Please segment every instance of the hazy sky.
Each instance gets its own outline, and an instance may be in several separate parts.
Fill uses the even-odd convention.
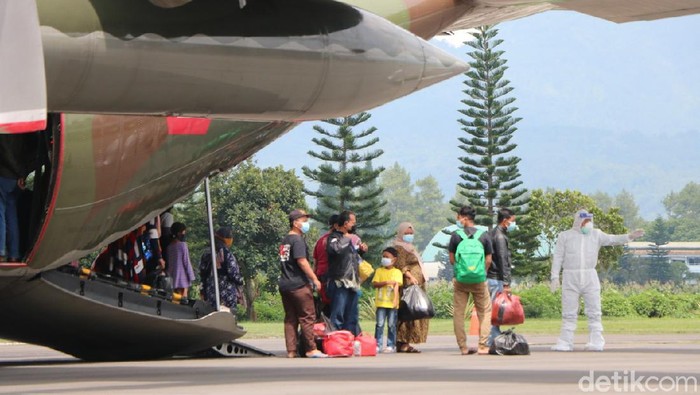
[[[618,24],[571,12],[555,11],[498,25],[509,70],[505,73],[514,88],[516,116],[522,118],[514,140],[519,146],[513,153],[522,158],[520,169],[525,186],[530,189],[550,187],[576,189],[589,193],[600,190],[614,195],[623,189],[632,192],[647,219],[663,213],[662,198],[673,190],[677,191],[690,181],[700,181],[700,15],[649,22]],[[411,173],[413,180],[431,175],[437,178],[445,195],[452,196],[459,178],[458,157],[462,155],[457,138],[465,135],[457,122],[460,115],[464,75],[449,80],[370,111],[372,118],[363,125],[377,127],[378,145],[386,153],[375,162],[386,167],[397,161]],[[301,165],[318,166],[305,152],[319,149],[309,141],[317,134],[311,130],[314,123],[304,123],[255,155],[259,165],[301,169]],[[452,47],[446,42],[433,40],[434,44],[465,60],[470,46]]]

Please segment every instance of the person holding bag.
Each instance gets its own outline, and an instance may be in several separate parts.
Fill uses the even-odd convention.
[[[395,266],[404,274],[403,289],[411,285],[417,285],[425,292],[425,287],[426,279],[424,275],[423,264],[420,256],[413,243],[414,233],[414,229],[411,223],[407,222],[403,222],[398,226],[397,235],[394,241],[393,245],[398,254],[397,260]],[[426,343],[429,327],[429,318],[414,320],[399,320],[397,332],[397,352],[410,353],[418,353],[421,352],[410,344]]]
[[[492,262],[487,271],[487,281],[492,304],[497,295],[502,292],[506,293],[510,293],[511,272],[511,255],[507,233],[516,229],[516,218],[514,212],[507,208],[502,208],[498,210],[497,217],[498,224],[490,233],[493,249]],[[491,328],[488,344],[491,345],[494,338],[501,333],[500,326],[493,324]]]

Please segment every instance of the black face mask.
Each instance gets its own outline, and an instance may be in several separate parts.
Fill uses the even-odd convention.
[[[355,234],[357,229],[356,225],[353,225],[348,231],[348,233],[353,234]]]
[[[184,234],[179,234],[178,236],[177,234],[177,239],[182,242],[185,242],[187,238],[188,237]]]

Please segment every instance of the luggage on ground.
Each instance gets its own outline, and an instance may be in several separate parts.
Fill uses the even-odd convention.
[[[349,357],[353,355],[353,344],[355,337],[350,331],[344,330],[339,330],[327,333],[323,340],[323,350],[328,356],[337,357]]]
[[[489,350],[489,354],[500,355],[529,355],[530,353],[528,344],[525,338],[521,335],[517,334],[511,329],[503,332],[494,338]]]

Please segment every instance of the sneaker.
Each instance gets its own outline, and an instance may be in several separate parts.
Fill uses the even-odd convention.
[[[382,353],[388,354],[391,353],[395,353],[396,351],[397,350],[393,347],[387,347],[383,349]]]
[[[600,352],[601,352],[604,350],[603,346],[594,345],[589,343],[587,344],[586,345],[584,349],[587,351]]]
[[[557,342],[554,346],[551,347],[552,352],[553,351],[569,352],[573,351],[573,344],[569,343],[570,342],[563,341],[559,338]]]
[[[570,352],[573,351],[573,347],[569,346],[561,345],[558,344],[553,346],[551,348],[552,351],[566,352]]]

